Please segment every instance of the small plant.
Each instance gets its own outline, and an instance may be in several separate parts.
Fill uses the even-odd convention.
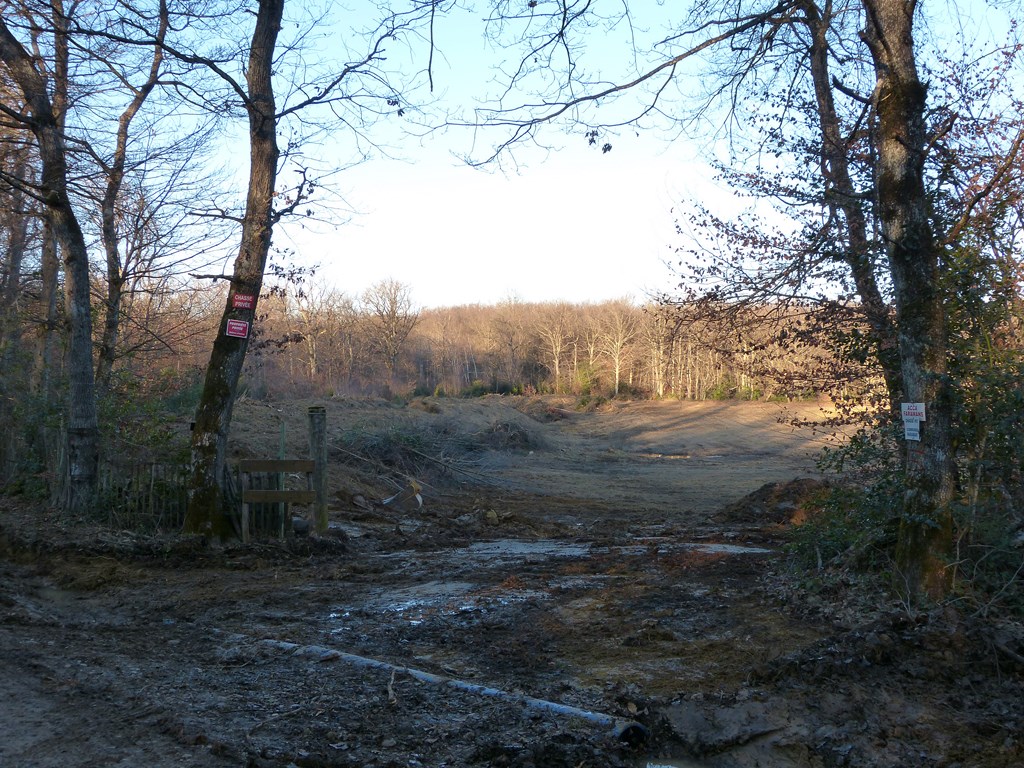
[[[712,400],[727,400],[732,399],[736,396],[737,388],[734,382],[728,378],[723,378],[706,392],[706,398]]]
[[[789,547],[800,568],[821,570],[829,565],[874,570],[886,568],[889,561],[888,550],[895,544],[903,480],[893,428],[862,429],[840,448],[827,450],[819,461],[819,469],[842,475],[843,480],[822,497],[815,510],[804,523],[792,529]]]
[[[469,398],[482,397],[485,395],[490,393],[490,387],[481,380],[474,380],[471,384],[460,392],[460,396],[464,398]]]
[[[600,395],[594,395],[589,393],[579,395],[576,402],[576,410],[581,411],[594,411],[607,402],[607,398]]]
[[[182,400],[178,400],[175,395],[160,395],[153,393],[160,388],[155,386],[150,392],[144,389],[139,379],[126,372],[114,376],[111,390],[99,400],[100,421],[103,431],[105,458],[114,460],[124,458],[139,460],[174,462],[185,462],[188,457],[188,440],[181,427],[182,420],[181,409],[188,402],[189,392],[181,393]]]
[[[803,523],[791,529],[789,548],[796,558],[797,565],[806,570],[820,570],[829,566],[851,567],[856,569],[879,570],[886,567],[889,560],[887,551],[896,541],[897,520],[894,514],[893,498],[879,487],[867,488],[849,485],[833,487],[819,503],[817,510]]]

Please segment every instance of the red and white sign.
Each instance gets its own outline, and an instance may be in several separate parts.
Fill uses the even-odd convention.
[[[232,308],[237,309],[253,309],[255,305],[255,296],[251,294],[235,293],[232,297]]]
[[[904,421],[926,421],[925,403],[901,403],[901,414]]]
[[[904,436],[907,441],[920,441],[921,429],[921,422],[926,420],[925,403],[901,403],[901,414],[904,425]]]
[[[226,335],[230,337],[241,338],[247,338],[249,333],[249,323],[244,321],[229,319],[227,322],[226,331]]]

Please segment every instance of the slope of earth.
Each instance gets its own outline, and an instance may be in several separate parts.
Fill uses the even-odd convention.
[[[784,529],[821,485],[814,472],[815,437],[787,426],[781,406],[738,403],[620,403],[601,411],[577,412],[566,399],[486,398],[474,401],[424,400],[405,406],[362,400],[239,405],[231,445],[236,458],[304,454],[306,407],[327,407],[331,505],[329,534],[217,548],[171,533],[147,536],[111,530],[94,522],[60,520],[47,509],[0,498],[0,766],[538,766],[1008,766],[1022,763],[1020,632],[946,609],[919,615],[870,597],[876,585],[855,582],[815,591],[815,578],[785,570]],[[415,481],[424,502],[381,503]],[[792,417],[817,415],[817,405],[789,406]]]

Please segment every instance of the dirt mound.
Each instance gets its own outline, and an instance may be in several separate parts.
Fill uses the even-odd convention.
[[[802,524],[813,512],[813,503],[829,490],[830,485],[825,481],[808,478],[798,478],[791,481],[768,483],[734,503],[728,505],[711,518],[714,523],[771,527]]]
[[[517,410],[538,422],[547,423],[561,421],[570,417],[573,413],[571,400],[565,399],[533,397],[520,399],[516,405]]]

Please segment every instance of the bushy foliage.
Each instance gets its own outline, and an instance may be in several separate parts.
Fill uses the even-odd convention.
[[[61,451],[62,417],[60,402],[23,392],[13,403],[13,407],[5,412],[0,420],[0,427],[3,431],[3,447],[0,451],[0,465],[3,469],[3,478],[0,482],[0,492],[10,495],[21,495],[34,499],[45,499],[50,494],[52,482],[52,468],[58,464]]]
[[[488,384],[478,378],[460,392],[460,396],[466,398],[482,397],[491,394],[511,395],[522,393],[521,388],[506,381],[500,380],[495,380]]]
[[[1018,387],[1008,386],[992,395],[990,409],[964,411],[960,426],[985,424],[986,448],[980,456],[977,447],[961,441],[959,454],[960,484],[954,515],[957,528],[956,548],[949,567],[956,570],[955,589],[951,598],[982,614],[997,611],[1024,615],[1024,489],[1021,485],[1019,431],[1014,428],[1020,416]],[[887,574],[893,562],[904,487],[901,447],[896,424],[861,428],[844,446],[824,452],[818,467],[841,478],[816,505],[806,521],[790,530],[788,546],[795,567],[804,572],[816,571],[823,579],[853,570]]]
[[[103,437],[104,459],[114,461],[123,460],[183,463],[188,459],[188,432],[187,428],[198,394],[196,382],[180,381],[172,374],[166,373],[149,382],[126,372],[114,375],[111,390],[99,398],[100,421]]]
[[[707,399],[714,400],[728,400],[734,398],[738,387],[732,379],[727,377],[718,381],[708,389],[705,395]]]
[[[902,470],[898,455],[898,446],[893,429],[872,429],[862,428],[842,447],[824,451],[818,467],[827,472],[833,472],[843,480],[833,485],[806,521],[792,530],[789,546],[799,567],[806,569],[822,569],[828,567],[886,569],[890,560],[889,552],[895,543],[899,509],[902,495]]]

